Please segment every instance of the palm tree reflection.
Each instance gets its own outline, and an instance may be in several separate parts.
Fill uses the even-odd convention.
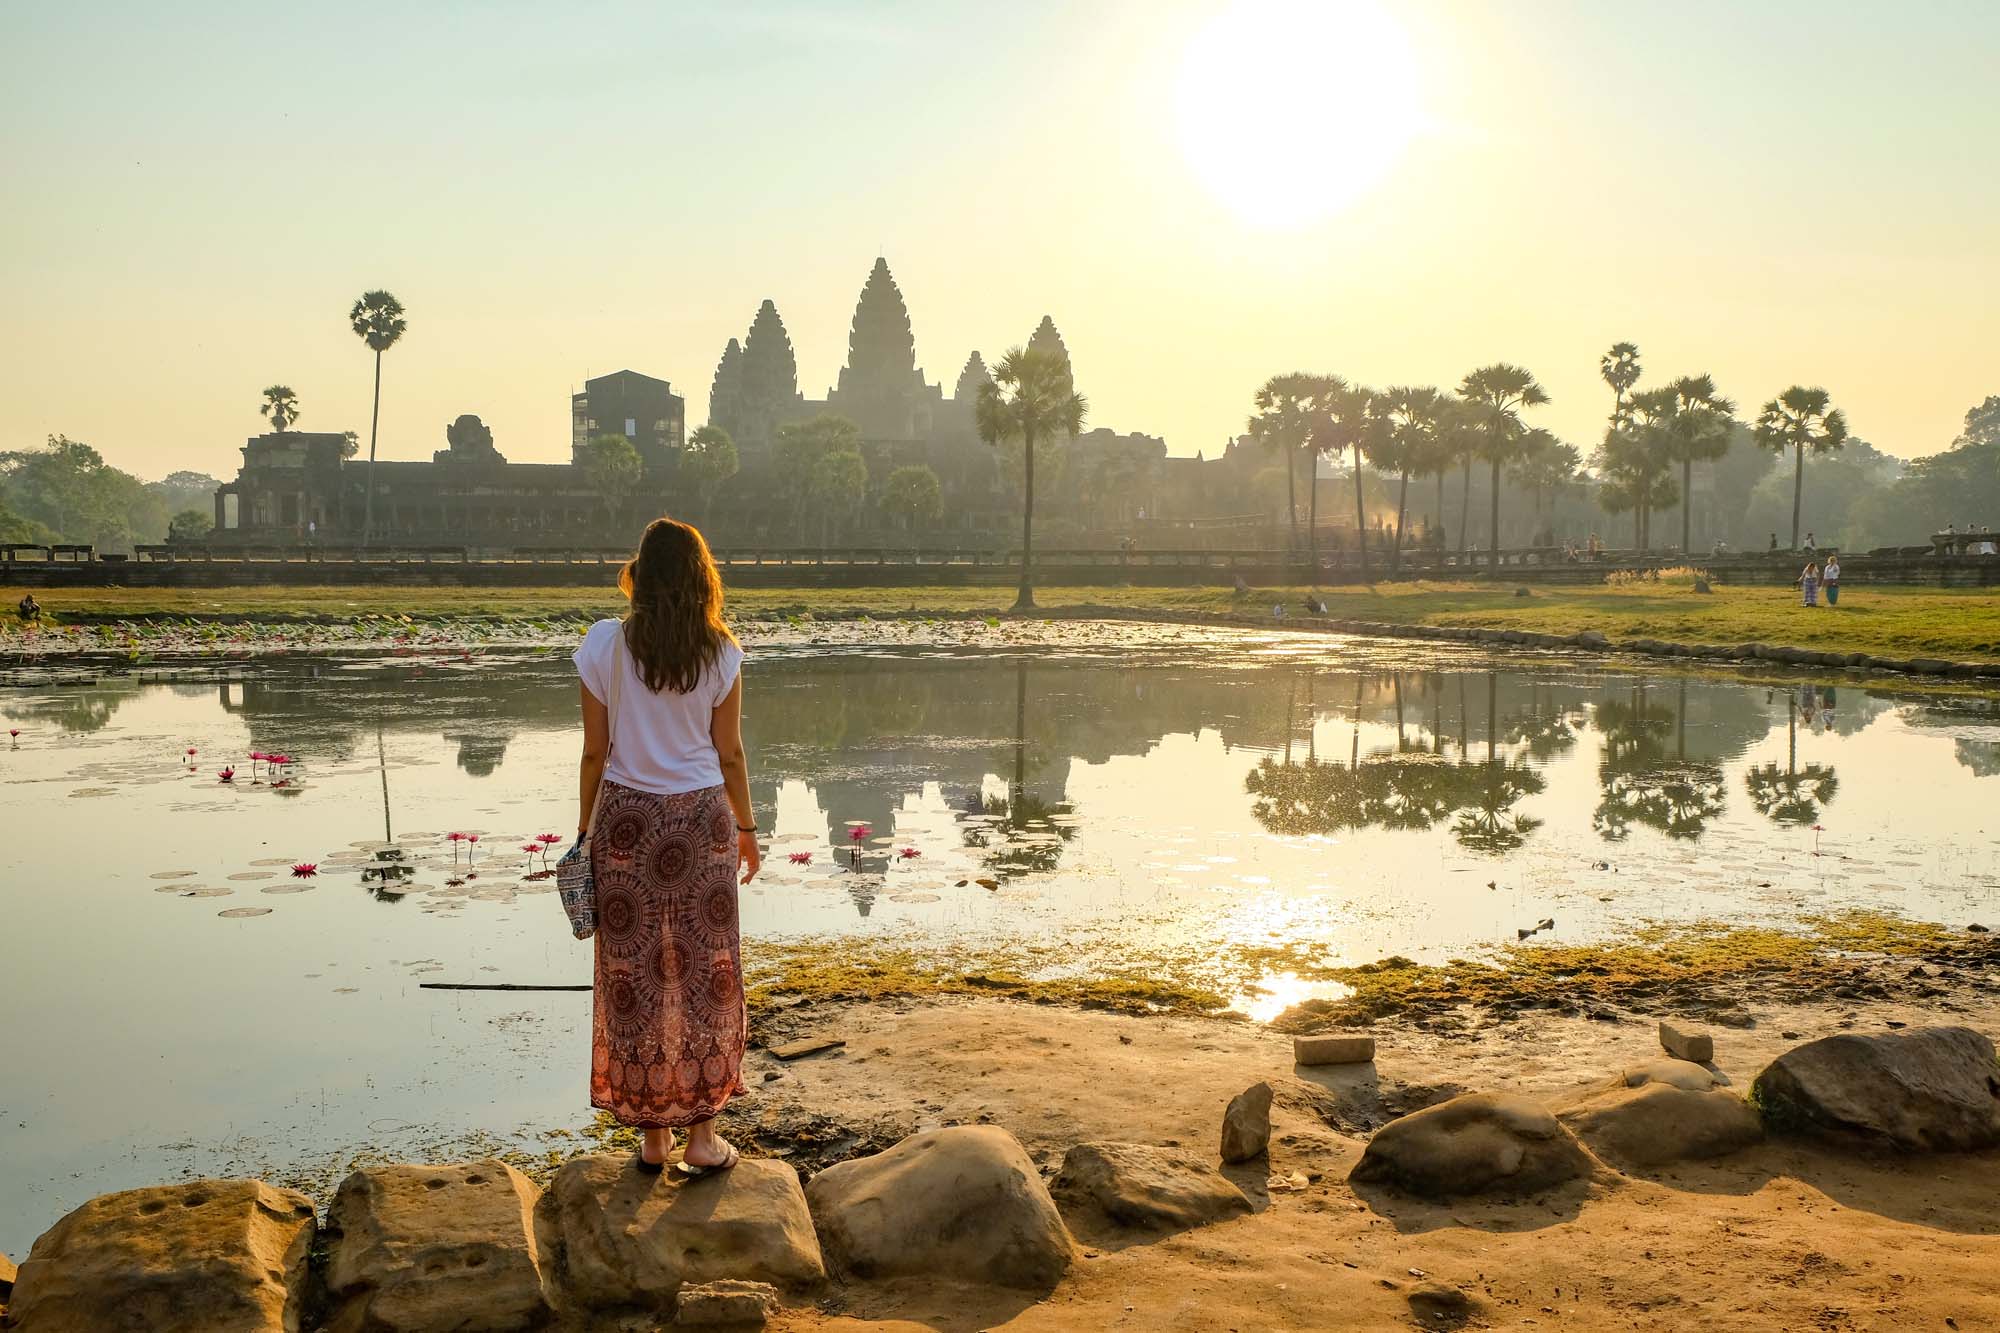
[[[1467,850],[1500,854],[1520,847],[1543,821],[1513,810],[1522,799],[1545,790],[1545,778],[1526,762],[1504,758],[1498,747],[1497,676],[1488,675],[1487,755],[1483,761],[1466,758],[1461,723],[1461,758],[1454,762],[1408,742],[1402,732],[1400,677],[1393,682],[1398,709],[1398,752],[1362,759],[1358,747],[1359,705],[1358,696],[1348,763],[1265,758],[1245,777],[1246,792],[1253,797],[1252,814],[1264,828],[1274,833],[1330,835],[1366,827],[1421,831],[1449,821],[1452,834]]]
[[[1788,754],[1786,767],[1781,771],[1775,761],[1752,767],[1745,773],[1745,785],[1754,808],[1762,815],[1782,825],[1805,825],[1817,822],[1823,807],[1829,805],[1837,791],[1838,779],[1832,766],[1811,762],[1800,768],[1797,755],[1798,701],[1794,694],[1788,697]]]
[[[1670,711],[1650,704],[1643,681],[1633,687],[1630,701],[1606,700],[1598,706],[1596,722],[1606,744],[1598,773],[1602,796],[1592,818],[1593,827],[1606,841],[1623,841],[1635,824],[1656,829],[1671,838],[1697,839],[1709,821],[1720,816],[1726,807],[1726,780],[1720,765],[1686,758],[1686,682],[1679,685],[1678,707]],[[1675,735],[1675,754],[1668,756],[1664,739],[1670,730]]]
[[[968,822],[963,834],[966,847],[984,851],[983,862],[1000,879],[1053,871],[1058,864],[1064,847],[1075,836],[1074,805],[1067,801],[1050,802],[1029,792],[1026,735],[1027,670],[1025,660],[1016,666],[1016,710],[1013,772],[1005,796],[975,796],[972,822]]]

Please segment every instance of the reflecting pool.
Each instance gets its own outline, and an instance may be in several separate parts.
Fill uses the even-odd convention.
[[[1798,920],[1856,905],[1959,925],[1994,916],[2000,708],[1979,696],[1895,696],[1832,679],[1774,686],[1302,635],[1207,631],[1158,640],[1107,624],[976,646],[753,640],[745,709],[756,805],[773,838],[764,873],[741,900],[746,938],[865,935],[961,949],[989,939],[1054,945],[1055,966],[1113,972],[1157,953],[1308,939],[1333,960],[1441,956],[1532,938],[1588,939],[1650,919]],[[39,1230],[88,1195],[185,1171],[215,1173],[533,1141],[529,1131],[584,1122],[587,997],[571,993],[433,992],[423,982],[587,982],[589,948],[568,938],[539,835],[574,831],[577,688],[563,650],[522,648],[473,656],[279,658],[25,676],[0,690],[9,846],[0,888],[9,917],[0,1065],[0,1248],[19,1255]],[[1243,988],[1237,1005],[1260,1018],[1312,992],[1280,974]]]

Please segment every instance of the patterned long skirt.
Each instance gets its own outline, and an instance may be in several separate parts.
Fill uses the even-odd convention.
[[[643,792],[606,780],[601,787],[592,851],[597,900],[590,1102],[626,1125],[683,1127],[713,1117],[739,1091],[748,1029],[741,970],[734,819],[722,786],[665,796]]]

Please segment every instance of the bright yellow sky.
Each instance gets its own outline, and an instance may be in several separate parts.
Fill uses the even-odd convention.
[[[411,332],[386,365],[382,456],[427,458],[455,414],[480,413],[516,461],[567,457],[567,395],[586,375],[628,366],[673,380],[700,422],[718,353],[768,295],[785,315],[811,397],[835,379],[855,298],[878,250],[903,286],[926,373],[948,385],[973,347],[993,358],[1053,314],[1099,424],[1163,435],[1177,454],[1220,447],[1270,373],[1324,369],[1370,384],[1452,382],[1477,363],[1512,359],[1536,371],[1555,398],[1539,419],[1587,449],[1609,404],[1596,359],[1616,339],[1640,344],[1649,382],[1706,370],[1750,409],[1795,381],[1826,385],[1862,437],[1905,457],[1948,445],[1966,408],[2000,388],[1999,138],[2000,8],[1972,2],[1675,4],[1140,0],[1073,5],[833,4],[744,5],[7,6],[0,14],[5,317],[0,317],[0,449],[64,431],[147,477],[183,466],[230,474],[265,384],[286,381],[301,395],[304,429],[367,429],[370,360],[343,317],[361,289],[386,285],[410,307]]]

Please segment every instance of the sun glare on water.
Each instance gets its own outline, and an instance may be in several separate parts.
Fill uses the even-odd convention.
[[[1421,120],[1414,61],[1408,38],[1393,18],[1370,0],[1236,0],[1197,30],[1183,57],[1176,102],[1181,146],[1194,173],[1216,198],[1254,226],[1299,227],[1343,210],[1374,187],[1393,167],[1417,131]]]

